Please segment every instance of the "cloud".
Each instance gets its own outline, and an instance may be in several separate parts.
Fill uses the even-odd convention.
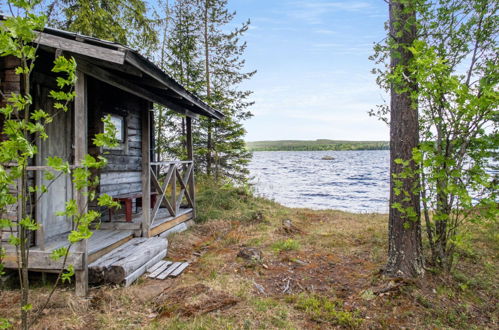
[[[302,74],[294,80],[284,77],[287,83],[275,84],[271,80],[259,82],[258,87],[254,88],[256,105],[251,110],[256,116],[244,125],[248,128],[248,140],[277,139],[312,139],[321,138],[367,140],[380,140],[387,139],[388,131],[386,125],[368,115],[368,111],[383,102],[380,90],[376,85],[371,75],[357,73],[346,70],[339,70],[309,71]]]
[[[316,29],[318,30],[314,30],[313,32],[318,34],[331,35],[337,34],[337,32],[333,30],[323,29]]]
[[[373,43],[363,42],[365,43],[354,43],[356,44],[347,43],[321,42],[311,43],[311,46],[306,50],[310,53],[318,54],[326,52],[336,55],[360,55],[367,56],[373,53]]]
[[[293,8],[287,13],[291,17],[314,25],[323,23],[323,17],[328,14],[335,12],[347,11],[348,12],[354,12],[364,10],[371,8],[371,4],[364,1],[298,1],[290,4]]]
[[[372,78],[359,75],[352,75],[349,82],[342,75],[318,73],[314,76],[302,77],[299,81],[275,87],[263,86],[255,90],[254,98],[256,103],[252,110],[258,116],[281,114],[293,118],[313,118],[317,120],[349,119],[342,115],[343,113],[356,114],[363,117],[367,116],[367,111],[374,107],[373,99],[380,99],[379,91]],[[342,85],[337,81],[343,81]]]

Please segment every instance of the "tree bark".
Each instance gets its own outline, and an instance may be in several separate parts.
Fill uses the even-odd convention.
[[[411,91],[415,91],[417,87],[411,79],[409,71],[405,69],[403,86],[392,84],[391,89],[390,147],[390,196],[388,261],[383,273],[387,275],[397,277],[415,277],[423,274],[423,260],[421,236],[419,186],[419,176],[417,172],[417,165],[412,159],[412,149],[418,147],[419,141],[417,103],[411,99]],[[416,39],[415,10],[411,1],[403,0],[392,0],[389,5],[390,17],[390,34],[395,46],[391,52],[391,68],[403,67],[410,63],[413,55],[405,48]],[[408,161],[411,175],[402,177],[397,176],[407,170],[406,166],[396,163],[397,159]],[[415,212],[411,214],[393,207],[394,203],[398,203],[404,210],[410,209]],[[402,183],[402,192],[397,194],[396,182]],[[405,92],[400,92],[402,88]]]

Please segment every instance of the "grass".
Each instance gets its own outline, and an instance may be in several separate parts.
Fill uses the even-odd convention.
[[[284,251],[288,251],[299,250],[300,246],[299,242],[293,239],[288,239],[284,240],[280,240],[272,244],[272,248],[274,252],[278,253]]]
[[[426,271],[425,278],[411,282],[395,282],[378,274],[386,259],[387,216],[380,214],[356,214],[331,210],[319,211],[287,208],[268,200],[253,197],[248,189],[209,186],[198,193],[198,224],[186,232],[172,236],[169,243],[169,259],[177,261],[188,260],[192,265],[178,278],[158,281],[145,278],[128,288],[113,286],[93,287],[89,299],[75,298],[69,285],[58,291],[36,328],[106,328],[113,329],[134,328],[157,329],[246,329],[409,328],[453,328],[468,329],[497,328],[499,310],[496,302],[499,301],[497,225],[474,228],[470,246],[459,256],[460,263],[449,275]],[[19,299],[18,291],[13,289],[0,291],[0,317],[5,317],[14,323],[18,322],[17,306]],[[236,256],[242,247],[253,247],[262,250],[263,260],[255,264]],[[32,291],[33,305],[37,306],[47,294],[49,286],[39,286]],[[283,230],[282,221],[289,218],[300,231],[291,234]]]
[[[349,328],[358,328],[362,323],[362,319],[358,318],[358,313],[344,310],[342,306],[344,304],[339,301],[324,297],[304,294],[301,294],[297,296],[292,296],[286,301],[293,303],[297,309],[305,312],[313,320],[322,323],[328,323]]]

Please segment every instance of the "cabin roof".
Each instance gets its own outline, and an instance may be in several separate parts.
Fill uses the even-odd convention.
[[[108,41],[75,33],[53,28],[45,28],[39,35],[36,41],[42,48],[65,52],[77,58],[78,69],[89,75],[155,103],[163,105],[174,111],[192,117],[200,115],[220,120],[224,117],[223,113],[212,108],[201,100],[194,94],[188,91],[179,83],[162,70],[156,65],[137,51],[118,43]]]

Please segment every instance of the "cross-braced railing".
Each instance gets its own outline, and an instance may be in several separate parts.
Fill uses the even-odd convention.
[[[194,208],[193,194],[194,184],[193,174],[194,170],[194,166],[193,161],[176,161],[174,162],[153,162],[150,167],[152,186],[151,188],[157,192],[156,201],[151,213],[151,224],[158,217],[161,206],[166,208],[170,215],[174,217],[178,214],[185,196],[187,207]]]

